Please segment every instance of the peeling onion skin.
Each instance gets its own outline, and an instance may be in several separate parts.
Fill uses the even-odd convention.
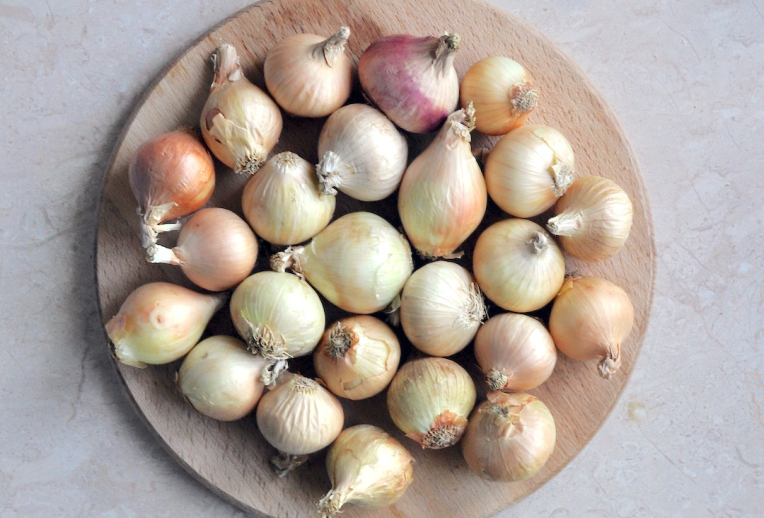
[[[524,480],[531,477],[540,471],[554,450],[556,439],[556,429],[553,417],[546,405],[535,397],[527,394],[508,394],[500,392],[488,392],[486,401],[482,402],[473,412],[462,442],[462,452],[470,470],[482,477],[490,480],[507,482]]]

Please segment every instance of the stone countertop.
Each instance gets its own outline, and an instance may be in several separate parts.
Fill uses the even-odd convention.
[[[584,69],[616,112],[639,158],[649,193],[656,230],[658,265],[653,313],[641,355],[621,400],[596,437],[570,465],[537,492],[498,516],[508,517],[764,517],[764,378],[764,247],[761,240],[764,192],[762,138],[764,131],[764,0],[681,1],[677,0],[495,2],[544,31]],[[97,202],[107,158],[138,97],[169,60],[217,22],[249,4],[249,0],[215,2],[196,0],[1,0],[0,5],[0,56],[4,137],[0,143],[0,316],[2,372],[0,379],[0,517],[244,516],[240,511],[204,488],[167,455],[133,410],[121,388],[104,345],[95,298],[93,245]]]

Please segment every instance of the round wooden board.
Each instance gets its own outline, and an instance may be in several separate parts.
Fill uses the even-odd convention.
[[[223,41],[236,45],[248,77],[264,89],[261,70],[268,49],[281,38],[296,33],[332,34],[341,24],[351,27],[349,50],[356,62],[367,45],[384,35],[402,33],[438,35],[449,29],[460,33],[464,41],[455,63],[461,77],[472,62],[493,54],[515,58],[530,70],[541,90],[541,104],[529,121],[558,127],[569,138],[576,153],[578,175],[598,175],[614,179],[631,195],[635,206],[634,228],[624,249],[614,259],[594,265],[567,260],[569,269],[614,280],[627,291],[636,309],[635,327],[623,350],[623,366],[609,382],[598,378],[594,364],[571,361],[561,355],[552,379],[533,392],[549,406],[556,420],[558,433],[555,451],[541,473],[527,481],[508,484],[487,483],[467,470],[458,447],[435,451],[424,451],[399,433],[388,417],[383,394],[363,403],[344,402],[347,426],[367,422],[381,426],[404,443],[416,458],[414,485],[395,506],[377,511],[346,506],[343,517],[402,517],[417,518],[455,516],[466,518],[491,516],[538,488],[570,461],[592,437],[609,414],[632,369],[645,333],[652,299],[655,263],[654,235],[645,189],[636,159],[613,113],[576,65],[540,33],[517,18],[485,3],[461,0],[412,0],[338,1],[279,0],[254,5],[221,24],[184,53],[149,88],[120,137],[106,173],[97,238],[97,269],[100,303],[104,323],[113,315],[130,292],[148,281],[166,280],[192,287],[177,268],[146,264],[139,241],[135,203],[128,184],[127,165],[132,152],[146,139],[181,126],[196,125],[211,82],[210,54]],[[258,433],[254,415],[233,423],[222,423],[201,416],[184,403],[172,383],[178,364],[141,370],[114,363],[137,410],[174,458],[205,485],[237,505],[256,514],[273,517],[317,517],[315,503],[329,488],[322,451],[285,479],[274,477],[267,465],[273,450]],[[273,153],[290,149],[316,164],[317,138],[324,120],[286,119],[280,143]],[[245,180],[217,163],[217,187],[210,205],[227,207],[240,213],[240,194]],[[379,212],[398,225],[394,199],[366,205],[341,196],[336,215],[362,209]],[[226,308],[213,319],[209,332],[235,335]],[[411,159],[431,140],[432,136],[412,137]],[[471,346],[456,358],[475,373]],[[492,203],[485,225],[506,217]],[[490,147],[495,140],[475,134],[474,147]],[[310,360],[293,361],[294,369],[310,375]],[[467,256],[459,262],[469,268],[475,236],[465,245]],[[343,314],[327,304],[327,322]],[[269,248],[262,245],[258,268],[263,268]],[[356,84],[355,102],[363,102]],[[175,236],[162,238],[171,243]]]

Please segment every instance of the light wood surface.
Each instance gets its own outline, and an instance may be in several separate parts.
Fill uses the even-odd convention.
[[[490,55],[506,55],[526,65],[541,89],[541,103],[528,122],[556,126],[568,137],[576,153],[578,175],[600,175],[616,180],[631,196],[635,205],[634,229],[624,249],[613,259],[593,265],[566,259],[569,269],[614,280],[627,291],[637,311],[634,332],[624,345],[622,370],[608,382],[599,378],[593,363],[575,362],[561,356],[551,380],[533,392],[548,405],[556,420],[558,435],[556,450],[540,474],[525,482],[506,484],[486,482],[468,471],[458,447],[425,452],[395,429],[386,411],[384,394],[360,403],[343,401],[347,426],[366,422],[380,426],[399,439],[416,457],[414,484],[395,506],[375,511],[346,506],[344,517],[483,517],[492,515],[535,490],[568,463],[594,435],[608,415],[631,372],[643,340],[651,307],[655,265],[654,235],[647,197],[637,162],[617,120],[582,72],[545,37],[517,18],[481,2],[459,0],[425,1],[333,1],[282,0],[254,5],[218,26],[174,62],[149,88],[119,138],[106,173],[97,238],[97,273],[103,322],[107,322],[132,290],[149,281],[166,280],[193,287],[176,267],[152,265],[145,262],[138,237],[138,220],[127,178],[127,164],[132,153],[144,140],[182,125],[196,125],[211,82],[210,54],[224,41],[236,45],[249,79],[264,88],[261,70],[268,49],[281,38],[294,33],[332,34],[341,25],[348,25],[352,32],[348,48],[355,62],[369,44],[383,35],[402,33],[439,35],[445,30],[457,31],[464,40],[455,65],[461,77],[472,62]],[[197,414],[179,396],[172,380],[179,364],[141,370],[114,364],[136,409],[171,455],[206,486],[243,508],[263,517],[317,517],[315,503],[329,488],[322,451],[284,480],[273,476],[267,465],[273,450],[259,434],[253,415],[235,423],[220,423]],[[286,118],[280,143],[273,152],[291,150],[316,163],[317,138],[323,121]],[[209,205],[227,207],[240,213],[240,197],[245,179],[217,164],[217,189]],[[380,213],[398,225],[394,199],[366,205],[340,196],[336,216],[359,209]],[[211,321],[210,332],[235,335],[226,307]],[[471,346],[455,358],[477,376]],[[412,137],[410,160],[431,140],[431,136]],[[506,217],[491,203],[484,226]],[[465,244],[466,257],[458,262],[470,268],[475,235]],[[307,375],[313,373],[309,360],[294,361],[292,368]],[[490,147],[495,140],[476,135],[473,147]],[[327,322],[344,315],[326,302]],[[272,248],[263,245],[257,268],[262,269]],[[362,102],[357,84],[353,101]],[[164,244],[171,244],[176,235],[163,237]],[[404,356],[413,354],[404,344]]]

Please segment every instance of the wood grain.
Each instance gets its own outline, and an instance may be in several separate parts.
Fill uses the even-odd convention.
[[[139,241],[135,203],[127,182],[127,163],[135,148],[146,139],[184,125],[196,125],[211,82],[210,54],[224,41],[238,47],[247,76],[264,89],[261,69],[268,49],[286,35],[306,32],[328,35],[344,24],[352,28],[349,50],[356,63],[363,49],[382,35],[401,33],[438,35],[447,29],[459,32],[464,40],[455,64],[461,77],[472,62],[490,55],[506,55],[526,65],[541,89],[541,104],[528,122],[552,125],[569,137],[575,151],[579,175],[601,175],[615,180],[632,196],[635,207],[634,229],[624,249],[611,260],[593,265],[567,259],[569,269],[614,280],[627,291],[636,309],[636,326],[624,347],[622,369],[610,382],[599,378],[592,363],[575,362],[561,356],[551,380],[533,392],[548,404],[557,422],[558,440],[554,453],[540,474],[527,481],[509,484],[490,483],[472,475],[464,464],[459,448],[424,452],[395,429],[387,413],[383,394],[363,403],[344,402],[347,426],[366,422],[384,427],[410,449],[416,460],[414,485],[394,507],[373,511],[347,506],[343,517],[483,517],[493,515],[535,490],[561,469],[583,448],[607,417],[632,370],[646,330],[652,299],[655,264],[654,235],[644,184],[632,150],[616,118],[578,67],[542,34],[515,17],[481,2],[458,0],[412,0],[338,1],[282,0],[257,4],[235,15],[202,38],[170,66],[147,91],[118,140],[106,173],[97,237],[97,270],[100,304],[104,322],[110,318],[131,291],[147,281],[166,280],[191,287],[178,268],[146,264]],[[205,485],[237,505],[262,517],[316,517],[315,503],[329,488],[322,451],[285,479],[274,478],[267,465],[273,449],[259,436],[253,415],[235,423],[220,423],[195,413],[177,394],[173,380],[178,364],[141,370],[114,364],[139,414],[174,458]],[[282,138],[274,152],[291,150],[316,163],[317,136],[324,121],[286,118]],[[226,207],[240,213],[240,196],[245,179],[217,164],[217,189],[209,205]],[[337,215],[360,209],[377,211],[398,225],[394,199],[366,205],[340,196]],[[225,308],[212,321],[209,332],[236,335]],[[411,137],[412,158],[431,140],[432,136]],[[507,216],[491,203],[484,227]],[[476,373],[471,347],[455,358]],[[459,262],[469,268],[476,233],[465,245],[466,257]],[[292,368],[310,375],[310,361],[295,361]],[[495,140],[476,135],[474,147],[490,147]],[[344,314],[326,303],[328,321]],[[263,245],[257,268],[263,269],[269,247]],[[357,86],[353,101],[362,102]],[[174,235],[163,238],[171,244]]]

